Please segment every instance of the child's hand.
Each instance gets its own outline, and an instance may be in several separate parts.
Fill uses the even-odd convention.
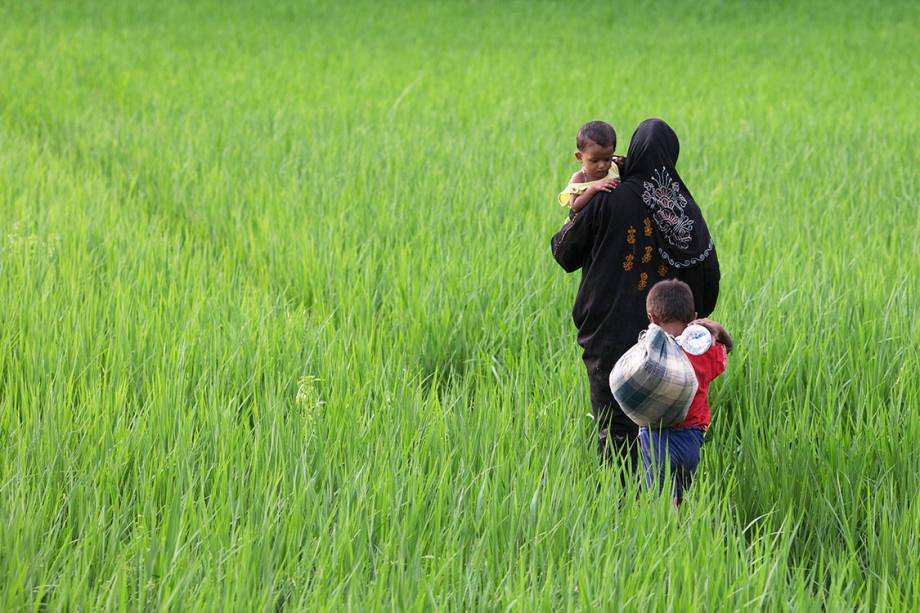
[[[614,178],[612,179],[605,179],[588,187],[585,192],[573,200],[569,207],[571,212],[576,213],[580,211],[598,192],[609,192],[621,183],[619,179]]]
[[[591,187],[595,190],[595,193],[603,191],[604,192],[609,192],[618,186],[621,180],[614,178],[609,179],[605,179]]]
[[[712,320],[705,318],[701,318],[690,322],[702,326],[709,330],[715,341],[725,345],[727,351],[731,351],[733,344],[731,337],[722,325]]]

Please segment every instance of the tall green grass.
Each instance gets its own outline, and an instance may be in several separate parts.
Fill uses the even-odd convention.
[[[918,157],[917,6],[911,3],[642,4],[582,7],[550,2],[381,3],[1,3],[0,14],[0,608],[24,609],[512,609],[905,609],[918,604],[920,381]],[[682,139],[681,173],[700,202],[719,247],[724,290],[715,316],[733,332],[738,346],[711,395],[714,417],[697,480],[679,516],[662,500],[642,500],[596,463],[585,379],[569,314],[578,279],[564,274],[551,259],[547,240],[563,219],[553,197],[571,173],[574,132],[586,120],[603,117],[618,127],[622,152],[634,125],[648,116],[666,117]]]

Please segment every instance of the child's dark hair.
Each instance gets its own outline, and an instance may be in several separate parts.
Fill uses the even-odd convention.
[[[582,151],[588,146],[589,142],[593,142],[602,147],[616,146],[617,139],[615,131],[613,127],[607,123],[602,121],[592,121],[583,125],[578,132],[576,142],[578,150]]]
[[[646,309],[658,323],[678,322],[686,324],[695,318],[695,314],[693,295],[689,285],[677,279],[659,281],[652,287],[647,296],[646,303]]]

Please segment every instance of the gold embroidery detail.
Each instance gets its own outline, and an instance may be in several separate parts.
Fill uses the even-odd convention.
[[[627,243],[633,245],[636,241],[636,230],[633,226],[629,226],[627,230]]]
[[[623,263],[623,269],[627,271],[631,270],[633,268],[634,254],[627,254]]]
[[[638,289],[641,290],[645,289],[647,285],[648,276],[647,273],[643,272],[640,275],[640,281],[639,279]]]
[[[652,258],[652,247],[647,245],[644,249],[644,253],[641,259],[642,263],[649,263]]]
[[[668,271],[668,268],[664,263],[660,264],[657,270],[659,276],[663,277],[667,275]]]
[[[651,221],[647,216],[643,221],[644,228],[643,230],[644,236],[648,237],[652,236],[652,226]]]

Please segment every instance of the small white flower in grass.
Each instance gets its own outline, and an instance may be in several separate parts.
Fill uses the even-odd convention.
[[[34,233],[20,234],[18,223],[13,225],[11,231],[7,236],[7,242],[5,246],[0,245],[0,250],[6,251],[11,253],[16,252],[20,253],[26,256],[31,257],[39,253],[45,253],[49,258],[53,256],[59,248],[61,243],[61,237],[57,234],[50,234],[44,237]]]
[[[304,375],[298,382],[297,394],[295,399],[298,404],[302,405],[308,414],[312,415],[321,407],[325,404],[320,395],[317,384],[322,380],[312,375]]]

